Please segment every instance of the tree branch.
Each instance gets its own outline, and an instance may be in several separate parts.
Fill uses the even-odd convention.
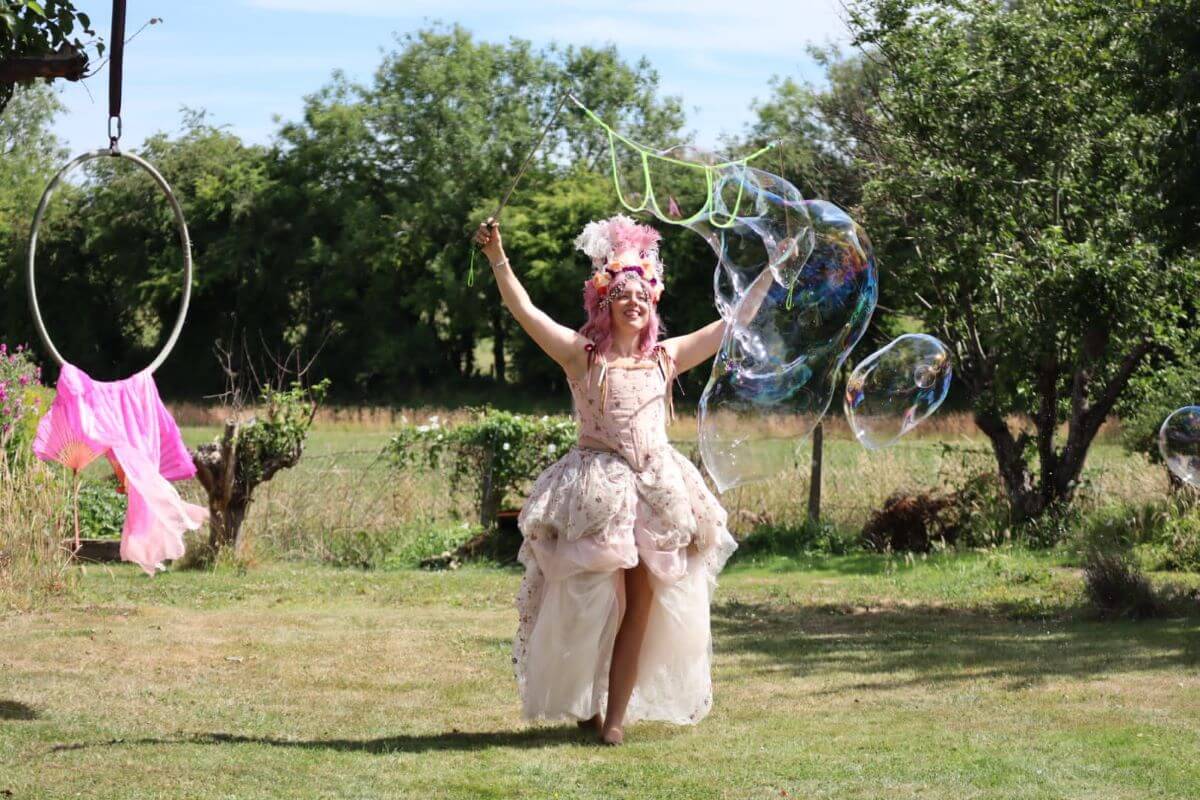
[[[1086,430],[1094,434],[1108,415],[1134,372],[1138,368],[1143,358],[1156,346],[1152,340],[1145,338],[1135,346],[1122,360],[1117,372],[1105,387],[1099,399],[1084,415]]]
[[[0,84],[14,84],[39,78],[77,81],[84,77],[88,62],[88,58],[84,52],[65,43],[57,52],[43,56],[14,58],[0,62]]]
[[[1081,474],[1086,455],[1093,439],[1143,358],[1156,346],[1150,339],[1143,339],[1126,354],[1113,378],[1109,381],[1097,402],[1086,408],[1086,384],[1089,380],[1086,365],[1076,373],[1072,402],[1073,409],[1067,444],[1062,455],[1060,473],[1057,478],[1059,492],[1065,494]],[[1085,365],[1092,363],[1093,353],[1085,356]],[[1104,340],[1108,338],[1105,331]]]

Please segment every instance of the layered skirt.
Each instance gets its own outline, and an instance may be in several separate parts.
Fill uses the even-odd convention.
[[[726,527],[726,514],[694,465],[672,447],[663,445],[637,470],[615,453],[576,447],[540,475],[518,520],[524,539],[518,558],[526,569],[517,601],[520,620],[512,657],[526,719],[586,719],[604,711],[612,650],[624,606],[624,570],[643,564],[649,573],[654,595],[635,686],[625,720],[658,720],[687,725],[703,719],[712,705],[710,603],[718,574],[736,546]]]

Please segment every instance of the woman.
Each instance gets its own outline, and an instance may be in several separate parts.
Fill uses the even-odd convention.
[[[505,256],[498,224],[490,219],[479,227],[475,238],[491,264],[503,301],[522,327],[565,372],[580,426],[578,445],[540,475],[518,520],[524,538],[519,557],[527,569],[517,601],[520,619],[513,660],[527,718],[572,719],[596,730],[605,744],[621,744],[625,723],[647,718],[683,724],[697,723],[711,708],[709,603],[716,576],[736,546],[726,527],[726,514],[692,463],[668,444],[672,379],[715,355],[725,326],[718,320],[693,333],[661,341],[657,306],[663,291],[658,232],[623,216],[588,224],[574,244],[592,259],[594,270],[583,291],[587,322],[578,333],[559,324],[533,305]]]

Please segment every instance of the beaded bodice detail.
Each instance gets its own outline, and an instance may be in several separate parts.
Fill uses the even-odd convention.
[[[580,379],[568,379],[579,424],[579,444],[583,447],[597,447],[617,453],[636,470],[644,469],[654,454],[662,448],[669,447],[667,425],[672,414],[671,390],[672,366],[669,354],[659,345],[650,358],[642,359],[631,365],[612,366],[601,355],[590,353],[588,372]]]

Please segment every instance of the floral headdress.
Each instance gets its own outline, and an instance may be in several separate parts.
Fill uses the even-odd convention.
[[[630,273],[639,277],[647,287],[655,304],[660,300],[663,289],[663,266],[659,258],[658,244],[661,235],[650,226],[639,224],[627,216],[617,215],[606,220],[589,222],[574,242],[575,246],[591,258],[595,271],[590,279],[600,299],[600,306],[605,309]]]

